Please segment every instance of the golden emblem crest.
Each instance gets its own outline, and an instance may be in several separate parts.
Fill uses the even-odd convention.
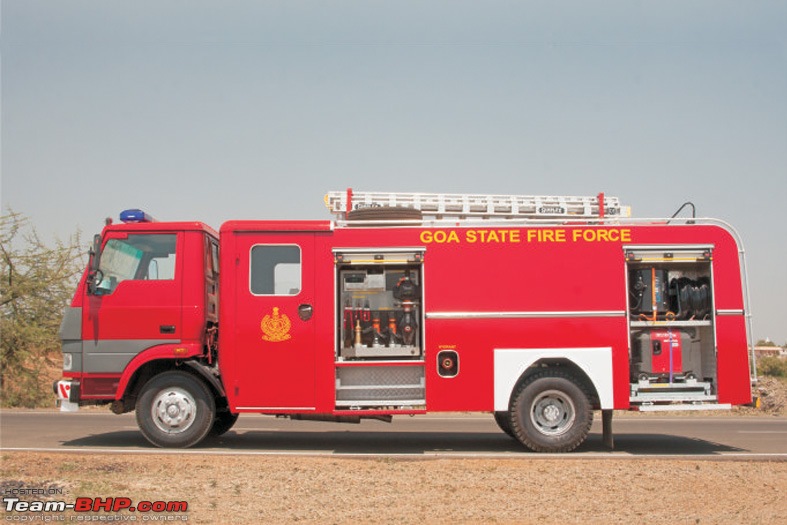
[[[289,318],[286,314],[279,314],[279,307],[274,307],[271,315],[265,315],[261,321],[262,339],[271,342],[281,342],[291,339],[290,331],[291,327],[291,322]]]

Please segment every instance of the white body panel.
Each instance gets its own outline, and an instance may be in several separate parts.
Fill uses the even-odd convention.
[[[494,411],[508,411],[510,399],[517,382],[524,372],[532,365],[542,359],[565,359],[577,365],[590,379],[599,395],[600,404],[602,409],[613,409],[613,398],[612,347],[603,347],[599,348],[561,348],[539,349],[494,349]]]

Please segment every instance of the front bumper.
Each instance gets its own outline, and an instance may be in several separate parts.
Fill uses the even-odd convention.
[[[58,380],[53,383],[53,389],[56,396],[62,412],[73,412],[78,411],[79,407],[80,389],[80,382],[75,380]]]

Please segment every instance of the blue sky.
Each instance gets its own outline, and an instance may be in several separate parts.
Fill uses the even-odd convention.
[[[787,290],[787,2],[664,1],[644,2],[245,1],[231,2],[167,1],[2,1],[2,206],[29,215],[42,233],[64,237],[79,228],[88,236],[123,208],[142,207],[161,220],[202,220],[217,228],[224,220],[252,218],[329,218],[321,201],[325,191],[352,187],[369,190],[594,195],[600,191],[620,197],[638,217],[668,217],[687,199],[696,203],[699,215],[725,219],[739,230],[747,247],[755,337],[787,342],[784,299]]]

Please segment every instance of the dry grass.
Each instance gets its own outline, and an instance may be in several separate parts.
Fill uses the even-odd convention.
[[[2,458],[2,487],[64,488],[67,502],[79,497],[128,497],[135,501],[188,501],[188,521],[199,523],[461,523],[670,523],[777,523],[787,515],[787,462],[710,461],[647,459],[429,459],[419,460],[257,456],[95,455],[6,452]]]

